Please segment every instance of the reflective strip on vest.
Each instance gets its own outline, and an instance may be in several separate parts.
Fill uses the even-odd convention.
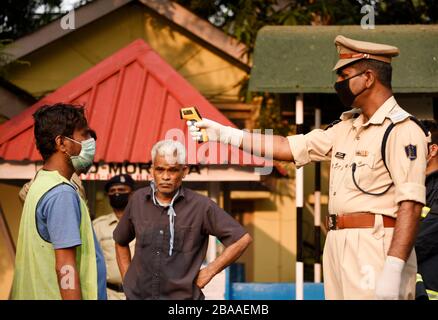
[[[423,219],[426,218],[426,217],[430,211],[431,209],[429,207],[425,206],[422,209],[421,216]]]
[[[438,300],[438,292],[436,291],[431,290],[427,289],[426,288],[427,295],[428,293],[429,300]]]

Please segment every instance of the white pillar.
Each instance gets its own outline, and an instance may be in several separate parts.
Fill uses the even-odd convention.
[[[318,161],[315,165],[315,174],[314,211],[314,236],[315,248],[314,279],[314,283],[321,283],[321,263],[320,259],[321,253],[320,244],[320,240],[321,206],[321,167]],[[320,128],[321,126],[321,109],[317,108],[315,110],[315,129]]]
[[[303,168],[296,169],[296,195],[297,229],[297,248],[296,271],[296,300],[303,300],[304,296],[304,274],[303,251],[303,245],[302,226],[303,216],[304,194],[304,181]],[[301,93],[296,96],[296,101],[295,110],[296,118],[297,134],[303,134],[304,111],[303,98],[303,94]]]
[[[207,253],[206,257],[207,263],[210,263],[216,259],[217,253],[217,248],[216,237],[212,236],[209,236],[209,239]],[[220,197],[220,183],[218,182],[208,182],[208,197],[219,205]]]

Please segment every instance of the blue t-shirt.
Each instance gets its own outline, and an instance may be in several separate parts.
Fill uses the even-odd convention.
[[[59,249],[68,248],[81,245],[80,228],[81,219],[80,200],[78,194],[72,186],[67,184],[61,184],[48,191],[40,200],[37,206],[36,213],[36,219],[38,231],[41,237],[46,241],[52,243],[54,249]],[[97,240],[93,228],[93,233],[95,246],[97,267],[98,283],[98,300],[107,300],[106,285],[106,268],[103,253]]]

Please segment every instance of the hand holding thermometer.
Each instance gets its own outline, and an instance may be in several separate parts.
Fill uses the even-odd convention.
[[[197,122],[202,120],[202,118],[196,107],[188,107],[186,108],[182,108],[180,111],[180,115],[181,119],[184,119],[188,121]],[[202,141],[198,141],[198,143],[205,142],[209,141],[208,140],[208,136],[206,130],[207,129],[201,129],[202,137]]]

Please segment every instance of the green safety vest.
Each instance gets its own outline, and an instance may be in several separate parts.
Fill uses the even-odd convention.
[[[422,289],[421,289],[424,293],[423,289],[426,292],[429,300],[438,300],[438,293],[437,291],[429,290],[431,289],[426,289],[423,282],[424,282],[422,277],[421,274],[417,273],[416,276],[416,278],[417,288],[419,283],[422,284]]]
[[[51,243],[44,240],[38,233],[36,222],[36,208],[41,198],[50,190],[63,183],[71,185],[70,181],[61,176],[57,171],[48,171],[40,170],[28,193],[25,201],[20,224],[15,265],[15,271],[12,292],[12,300],[57,300],[62,299],[59,287],[57,274],[55,268],[55,251]],[[97,271],[95,247],[92,226],[87,206],[80,196],[81,217],[80,232],[82,245],[76,247],[76,269],[79,275],[82,299],[89,300],[97,300]]]

